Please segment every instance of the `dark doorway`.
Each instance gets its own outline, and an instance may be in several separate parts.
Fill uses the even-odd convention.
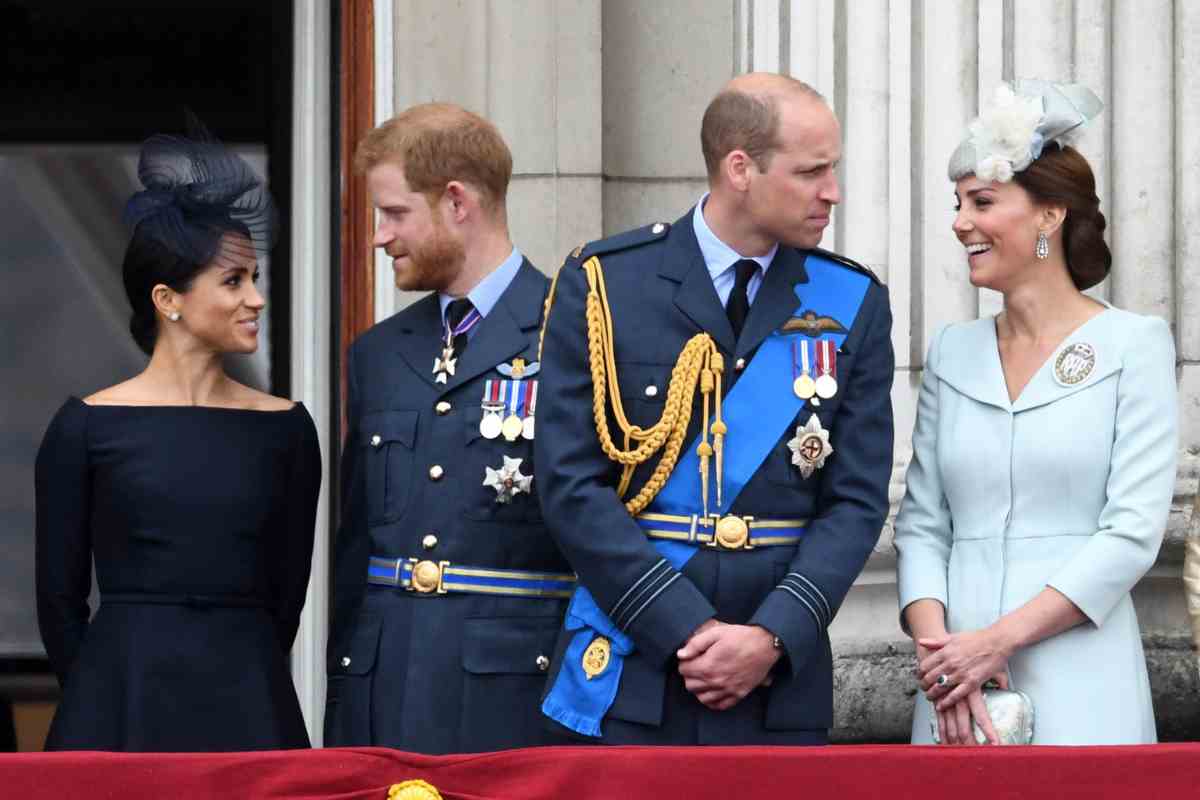
[[[185,110],[190,110],[219,138],[244,157],[266,178],[284,221],[290,218],[291,184],[293,10],[289,0],[0,0],[0,236],[6,244],[0,253],[0,520],[0,726],[7,729],[6,705],[13,704],[19,746],[31,746],[21,725],[51,707],[55,692],[36,627],[33,575],[33,461],[47,423],[68,394],[85,395],[131,376],[145,364],[127,334],[128,309],[120,282],[120,261],[129,234],[119,222],[125,201],[136,188],[137,147],[152,133],[185,133]],[[287,394],[290,383],[290,241],[284,230],[264,270],[269,301],[264,353],[231,366],[237,376],[266,390]],[[0,747],[12,745],[0,729]]]

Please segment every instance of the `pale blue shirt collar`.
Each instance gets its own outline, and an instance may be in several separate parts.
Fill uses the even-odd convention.
[[[515,246],[509,256],[496,268],[480,281],[466,296],[482,317],[486,318],[515,277],[524,259],[523,255]],[[439,301],[443,321],[447,307],[456,298],[444,293],[439,293]]]
[[[740,254],[724,242],[712,231],[703,215],[703,208],[709,196],[706,192],[696,205],[693,216],[693,226],[696,237],[710,275],[714,278],[732,267],[737,261],[747,257]],[[778,250],[778,243],[764,256],[748,257],[760,264],[764,276]]]
[[[710,195],[706,192],[697,203],[693,215],[693,228],[708,271],[722,305],[726,304],[736,279],[733,265],[744,257],[724,242],[712,231],[703,215],[703,207]],[[769,267],[778,250],[778,243],[764,256],[749,257],[761,265],[761,270],[753,276],[747,289],[748,300],[753,301]]]

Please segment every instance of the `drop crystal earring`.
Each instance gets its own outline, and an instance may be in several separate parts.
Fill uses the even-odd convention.
[[[1040,260],[1043,260],[1047,258],[1049,254],[1049,248],[1048,239],[1045,233],[1039,232],[1036,242],[1035,253],[1036,257]]]

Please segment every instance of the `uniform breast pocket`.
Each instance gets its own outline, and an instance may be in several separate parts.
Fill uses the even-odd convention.
[[[828,467],[835,456],[827,452],[829,439],[836,409],[829,401],[825,401],[819,409],[806,404],[783,432],[767,460],[767,476],[770,482],[782,486],[807,489],[815,487],[822,477],[822,471]],[[807,426],[815,415],[821,430],[797,430],[802,427]],[[812,466],[811,474],[806,478],[801,465]],[[788,444],[797,438],[796,451]],[[802,464],[794,463],[797,456]]]
[[[385,411],[364,415],[361,426],[361,436],[365,450],[365,469],[368,521],[372,526],[396,521],[405,511],[411,489],[415,442],[418,424],[418,411]]]
[[[622,406],[629,423],[645,428],[651,427],[661,419],[670,382],[673,365],[661,364],[619,363],[617,369]],[[623,437],[614,420],[610,420],[610,432],[617,446],[623,446]]]
[[[541,523],[542,519],[534,476],[533,453],[533,441],[520,434],[510,441],[502,433],[491,438],[484,437],[479,427],[483,414],[481,406],[473,406],[464,415],[464,449],[461,496],[464,500],[464,513],[469,519],[510,523]]]

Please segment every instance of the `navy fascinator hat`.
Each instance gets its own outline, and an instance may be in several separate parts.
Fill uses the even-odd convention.
[[[268,190],[246,161],[218,142],[194,115],[188,115],[188,137],[161,134],[150,137],[142,144],[137,173],[145,189],[134,194],[127,203],[123,216],[125,223],[136,229],[138,235],[151,237],[176,255],[196,264],[208,264],[218,257],[262,257],[274,246],[278,230],[278,213]],[[236,237],[222,249],[222,236],[227,233],[242,234],[250,243],[248,248]]]

